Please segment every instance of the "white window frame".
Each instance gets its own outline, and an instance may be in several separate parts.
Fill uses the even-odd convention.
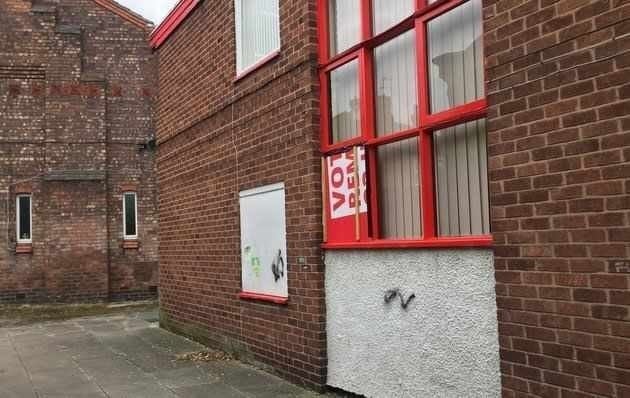
[[[122,216],[123,224],[123,236],[125,240],[138,240],[138,228],[139,224],[138,219],[138,201],[137,192],[131,191],[127,191],[123,193],[122,201],[123,213],[123,218]],[[134,197],[135,226],[136,232],[134,235],[127,234],[126,215],[126,199],[127,195],[133,195]]]
[[[16,197],[16,235],[18,244],[32,244],[33,228],[33,224],[32,219],[33,215],[32,208],[33,207],[32,202],[32,194],[17,194]],[[30,230],[30,235],[29,239],[24,239],[20,237],[20,205],[20,198],[24,197],[29,197],[29,212],[30,220],[29,218]]]
[[[277,48],[272,49],[266,54],[260,56],[256,61],[249,65],[243,65],[242,42],[242,31],[241,27],[242,13],[242,2],[247,0],[234,0],[235,17],[236,53],[236,69],[237,77],[246,74],[264,62],[275,53],[279,52],[281,47],[280,22],[280,11],[279,9],[280,5],[278,1],[278,44]]]

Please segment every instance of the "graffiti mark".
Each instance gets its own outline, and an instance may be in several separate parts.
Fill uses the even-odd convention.
[[[285,265],[282,256],[281,250],[278,250],[278,253],[272,263],[272,270],[274,277],[276,283],[279,279],[284,276],[284,271]]]
[[[249,246],[245,246],[244,250],[246,258],[246,262],[251,266],[254,273],[257,278],[261,276],[260,275],[262,270],[260,263],[260,258],[254,255],[253,249]]]
[[[400,299],[401,307],[406,310],[411,301],[416,297],[414,293],[412,293],[406,300],[403,295],[400,291],[401,290],[397,288],[395,289],[391,289],[386,291],[385,293],[384,300],[386,304],[388,304],[398,296]]]

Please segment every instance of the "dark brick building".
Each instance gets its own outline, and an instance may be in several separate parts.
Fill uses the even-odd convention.
[[[616,0],[511,1],[501,0],[384,1],[182,0],[151,38],[159,56],[158,154],[163,325],[270,367],[291,380],[315,387],[328,385],[372,397],[626,397],[630,396],[630,100],[629,93],[630,5]],[[286,231],[286,257],[281,243],[265,244],[278,227]],[[282,220],[274,224],[275,204],[284,210]],[[280,191],[283,201],[263,195]]]
[[[22,302],[139,298],[155,296],[157,287],[157,198],[154,172],[153,127],[153,97],[156,93],[156,59],[147,42],[152,25],[111,0],[3,0],[0,4],[0,230],[0,302]],[[123,223],[123,192],[127,202],[126,223]]]

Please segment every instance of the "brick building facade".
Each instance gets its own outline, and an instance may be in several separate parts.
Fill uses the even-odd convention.
[[[244,40],[250,25],[274,35],[266,19],[275,4],[270,0],[250,15],[242,0],[182,0],[151,38],[159,56],[158,154],[163,325],[270,367],[292,381],[316,387],[328,385],[368,396],[446,396],[565,397],[630,396],[629,187],[628,56],[630,6],[614,0],[509,1],[372,1],[341,2],[331,1],[277,2],[279,42],[256,41],[255,62],[250,64]],[[287,296],[248,293],[250,245],[245,245],[243,198],[250,189],[283,182],[286,202]]]
[[[160,190],[160,269],[162,324],[274,367],[285,377],[313,385],[325,383],[325,334],[322,260],[319,244],[322,240],[317,110],[316,43],[313,39],[315,7],[307,2],[287,2],[282,11],[282,20],[299,22],[294,28],[283,22],[280,35],[291,45],[273,61],[273,66],[234,82],[235,75],[233,7],[228,1],[216,3],[203,1],[159,50],[160,100],[158,104],[158,178]],[[238,193],[244,190],[283,181],[286,189],[287,242],[288,264],[302,264],[288,270],[288,288],[292,300],[285,306],[239,299],[237,295],[241,290],[239,212]]]
[[[153,135],[153,97],[156,93],[156,59],[146,41],[151,28],[151,24],[110,0],[55,0],[51,1],[7,0],[0,3],[0,186],[0,302],[32,302],[143,298],[155,296],[157,287],[157,199],[154,172]],[[137,193],[137,239],[124,241],[123,236],[123,192]]]
[[[552,397],[629,396],[630,310],[629,272],[630,244],[630,133],[628,78],[630,74],[630,24],[630,7],[618,1],[562,1],[520,2],[498,1],[485,7],[486,73],[489,107],[489,154],[498,311],[504,392],[507,397],[530,395]]]

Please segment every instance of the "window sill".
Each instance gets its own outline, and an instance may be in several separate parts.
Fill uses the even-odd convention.
[[[262,301],[278,304],[284,305],[288,303],[288,297],[275,296],[250,292],[243,291],[238,294],[238,298],[243,300]]]
[[[232,83],[236,83],[248,76],[265,65],[273,60],[280,55],[280,50],[278,49],[266,56],[256,63],[237,74]]]
[[[402,249],[425,248],[461,248],[470,247],[487,248],[492,247],[493,241],[492,236],[476,236],[474,237],[461,237],[439,238],[427,240],[377,240],[360,242],[326,243],[322,244],[322,248],[331,250],[344,249]]]
[[[30,254],[33,252],[33,248],[31,243],[18,243],[16,246],[15,253],[18,254]]]
[[[137,240],[125,239],[122,245],[123,249],[138,249],[139,247],[139,243]]]

